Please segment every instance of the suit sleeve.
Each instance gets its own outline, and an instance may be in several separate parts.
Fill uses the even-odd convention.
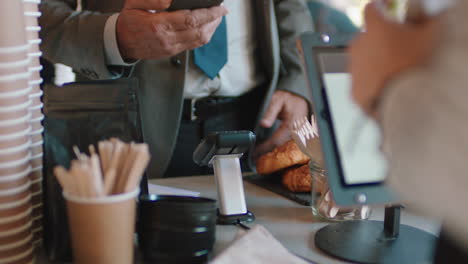
[[[76,0],[43,0],[39,7],[42,15],[39,21],[42,28],[40,34],[42,40],[41,49],[45,58],[54,63],[61,63],[72,67],[74,71],[91,79],[112,79],[121,77],[129,71],[129,67],[117,66],[109,67],[106,63],[104,47],[104,29],[106,21],[113,14],[106,14],[86,10],[80,11],[76,11]]]
[[[277,89],[291,92],[300,96],[311,102],[311,92],[307,85],[305,76],[302,69],[301,58],[296,46],[296,42],[301,33],[315,29],[305,0],[275,0],[275,9],[277,20],[280,43],[281,67],[281,73]]]

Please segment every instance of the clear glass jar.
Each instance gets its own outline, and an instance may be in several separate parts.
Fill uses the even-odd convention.
[[[326,221],[335,221],[358,220],[368,219],[371,213],[371,208],[368,206],[342,207],[336,205],[327,182],[327,177],[324,169],[311,160],[309,164],[312,179],[311,198],[311,206],[314,217]]]

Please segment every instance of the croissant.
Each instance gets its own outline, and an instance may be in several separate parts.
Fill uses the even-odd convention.
[[[311,192],[311,179],[312,179],[309,167],[308,165],[302,165],[302,166],[294,168],[289,169],[285,171],[282,177],[282,182],[285,187],[289,190],[293,192]]]
[[[284,144],[274,149],[274,150],[259,157],[257,161],[256,167],[259,174],[268,174],[279,171],[286,168],[296,165],[300,165],[305,164],[309,162],[310,158],[302,152],[292,139]]]

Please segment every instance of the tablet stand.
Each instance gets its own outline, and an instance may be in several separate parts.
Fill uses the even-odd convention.
[[[219,206],[217,222],[224,225],[235,224],[242,222],[252,222],[255,218],[251,212],[247,210],[244,191],[242,175],[240,163],[240,158],[243,154],[230,154],[226,155],[215,155],[210,162],[214,169],[216,185],[217,189]]]
[[[316,246],[326,253],[338,258],[358,263],[432,263],[434,250],[437,238],[433,235],[422,230],[406,225],[400,225],[400,206],[385,207],[385,213],[384,222],[363,220],[355,221],[349,221],[335,224],[331,224],[319,230],[315,236],[315,242]]]

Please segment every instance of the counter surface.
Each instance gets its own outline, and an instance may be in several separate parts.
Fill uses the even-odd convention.
[[[269,191],[244,181],[247,208],[256,215],[256,220],[253,224],[260,224],[267,228],[282,244],[292,252],[318,263],[325,264],[335,264],[348,263],[328,256],[315,247],[314,240],[314,235],[316,231],[328,224],[314,220],[310,207],[304,206]],[[151,180],[151,183],[190,190],[200,192],[201,196],[216,199],[217,197],[215,182],[213,176],[197,176],[193,177],[174,178]],[[401,219],[401,223],[419,228],[434,234],[439,232],[440,226],[438,222],[423,217],[419,217],[408,213],[403,210]],[[216,255],[228,246],[234,239],[239,229],[237,226],[217,226],[217,238],[213,253]],[[372,220],[383,220],[383,216],[384,208],[374,208],[371,217]],[[39,256],[37,263],[42,264],[48,263],[43,256]]]

